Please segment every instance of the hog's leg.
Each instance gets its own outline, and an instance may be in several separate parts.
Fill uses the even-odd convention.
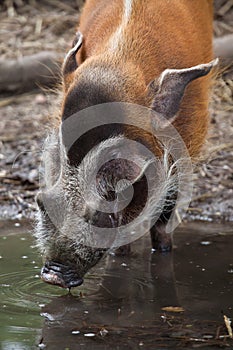
[[[150,231],[152,247],[153,250],[163,252],[170,252],[172,249],[172,236],[173,236],[172,232],[167,234],[166,230],[166,226],[173,212],[176,202],[177,198],[177,194],[175,191],[174,193],[169,195],[166,200],[166,203],[163,209],[163,211],[157,222],[151,227]]]
[[[116,256],[125,256],[130,254],[131,249],[130,244],[125,244],[127,245],[124,245],[116,249],[114,253],[115,253]]]
[[[167,252],[171,251],[172,247],[172,235],[171,233],[167,234],[165,229],[166,227],[166,223],[161,221],[159,221],[150,229],[152,248],[154,250],[158,250],[162,252]]]

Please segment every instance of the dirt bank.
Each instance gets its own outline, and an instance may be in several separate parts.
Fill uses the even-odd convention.
[[[0,100],[0,218],[4,219],[28,217],[33,217],[35,210],[34,197],[38,189],[39,179],[39,166],[43,140],[49,126],[51,118],[59,105],[59,98],[54,91],[38,90],[32,93],[8,95],[4,94]],[[233,173],[233,143],[232,139],[233,131],[233,61],[224,74],[217,79],[210,108],[211,119],[209,137],[204,153],[203,160],[195,174],[195,186],[192,202],[186,216],[186,220],[233,220],[233,191],[232,187]],[[3,38],[0,51],[1,59],[7,60],[37,53],[44,50],[56,51],[60,54],[65,53],[73,38],[80,8],[82,1],[71,0],[66,2],[49,0],[37,1],[14,0],[16,1],[2,1],[0,7],[0,31]],[[221,1],[216,1],[214,31],[215,36],[220,37],[233,32],[233,10],[232,1]]]

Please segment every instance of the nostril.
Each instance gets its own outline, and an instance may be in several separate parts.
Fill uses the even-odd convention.
[[[41,271],[41,273],[48,273],[49,271],[48,265],[47,267],[45,264]]]

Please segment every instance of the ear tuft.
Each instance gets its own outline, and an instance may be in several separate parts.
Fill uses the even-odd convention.
[[[70,49],[65,58],[63,63],[62,70],[63,75],[69,74],[76,70],[78,66],[75,58],[76,54],[82,45],[83,37],[83,35],[78,31],[73,42],[72,49]]]
[[[194,80],[201,77],[206,75],[218,64],[219,60],[216,59],[206,64],[201,64],[190,68],[180,69],[168,69],[164,70],[158,79],[154,81],[150,84],[150,89],[154,92],[155,96],[152,104],[152,108],[155,112],[159,113],[168,119],[173,118],[178,111],[186,88],[189,83]]]

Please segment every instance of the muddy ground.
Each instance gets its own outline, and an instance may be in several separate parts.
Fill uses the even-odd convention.
[[[34,197],[37,192],[39,183],[39,167],[43,140],[48,130],[54,115],[59,107],[59,97],[55,90],[40,89],[27,93],[2,94],[0,101],[0,219],[20,219],[24,217],[30,218],[34,216],[36,208],[34,201]],[[194,178],[195,184],[192,202],[186,216],[186,220],[233,221],[233,188],[232,184],[233,176],[233,96],[233,61],[217,79],[215,83],[210,109],[211,120],[208,140],[203,151],[203,158],[195,172]],[[78,19],[82,1],[71,0],[64,2],[56,0],[45,0],[41,1],[31,0],[10,0],[0,2],[0,28],[1,42],[0,51],[1,59],[6,60],[36,53],[45,50],[51,50],[63,54],[71,44]],[[218,37],[228,34],[233,33],[233,8],[232,1],[220,0],[215,2],[214,35]]]

